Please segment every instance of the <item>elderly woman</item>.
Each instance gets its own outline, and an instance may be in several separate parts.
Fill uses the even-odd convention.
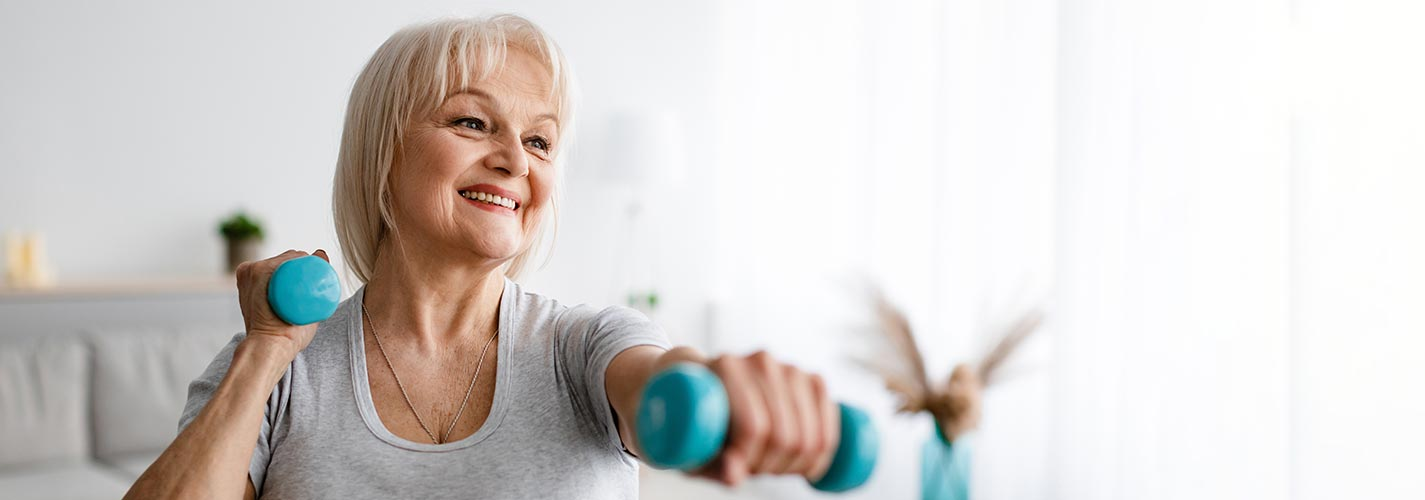
[[[347,264],[364,285],[319,325],[290,326],[277,319],[266,303],[266,281],[280,263],[306,254],[297,250],[241,266],[236,274],[245,327],[191,386],[178,437],[132,487],[132,498],[470,498],[633,498],[637,493],[636,413],[641,392],[650,375],[681,360],[705,364],[724,380],[731,403],[730,438],[721,456],[697,474],[734,486],[749,474],[795,474],[817,479],[825,470],[837,445],[838,416],[819,379],[761,354],[707,359],[688,347],[670,348],[661,330],[638,312],[622,307],[569,306],[525,289],[515,281],[557,212],[555,200],[573,120],[571,73],[558,46],[526,19],[507,15],[478,19],[446,20],[407,27],[386,40],[366,65],[352,89],[334,182],[333,205],[336,228]]]

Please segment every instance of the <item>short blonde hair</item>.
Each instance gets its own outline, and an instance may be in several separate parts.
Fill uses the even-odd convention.
[[[476,18],[446,19],[412,25],[398,31],[378,48],[356,79],[349,100],[333,185],[332,207],[336,232],[348,268],[363,284],[371,279],[380,243],[394,228],[389,196],[389,176],[400,149],[405,127],[414,114],[436,110],[452,91],[496,74],[503,66],[510,47],[533,55],[549,73],[561,137],[554,158],[556,183],[548,214],[537,223],[533,238],[509,263],[504,273],[513,279],[519,276],[544,238],[545,219],[552,219],[556,235],[558,220],[558,193],[562,192],[564,154],[572,140],[575,93],[571,72],[561,50],[549,36],[529,20],[512,14]]]

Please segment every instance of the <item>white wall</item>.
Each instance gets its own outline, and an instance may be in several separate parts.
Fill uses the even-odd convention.
[[[1293,287],[1292,412],[1291,432],[1292,498],[1306,500],[1337,498],[1413,499],[1425,497],[1425,427],[1425,301],[1425,92],[1425,67],[1419,54],[1425,45],[1425,6],[1417,2],[1380,0],[1364,2],[1300,0],[1295,11],[1293,71],[1301,85],[1294,94],[1292,153],[1297,160],[1292,188]]]

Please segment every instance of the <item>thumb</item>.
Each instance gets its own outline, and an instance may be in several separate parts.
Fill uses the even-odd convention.
[[[318,249],[314,254],[315,255],[330,263],[330,259],[326,252],[322,249]]]
[[[747,477],[749,473],[747,461],[740,450],[729,450],[724,453],[720,480],[730,487],[735,487],[741,484]]]

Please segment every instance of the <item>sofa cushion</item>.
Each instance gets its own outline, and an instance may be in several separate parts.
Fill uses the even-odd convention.
[[[72,337],[7,342],[0,345],[0,471],[19,465],[48,462],[71,462],[88,459],[90,433],[86,409],[88,390],[86,350],[80,339]]]
[[[0,470],[0,496],[7,498],[38,500],[69,500],[114,499],[123,497],[132,481],[93,463],[72,463],[68,464]]]
[[[92,343],[93,369],[92,407],[95,457],[103,461],[113,461],[132,454],[161,452],[176,436],[178,423],[185,404],[188,384],[198,376],[233,336],[233,327],[196,327],[100,330],[87,332]]]
[[[141,452],[137,453],[127,454],[116,456],[102,463],[131,482],[137,479],[148,467],[154,463],[161,454],[161,452]]]

